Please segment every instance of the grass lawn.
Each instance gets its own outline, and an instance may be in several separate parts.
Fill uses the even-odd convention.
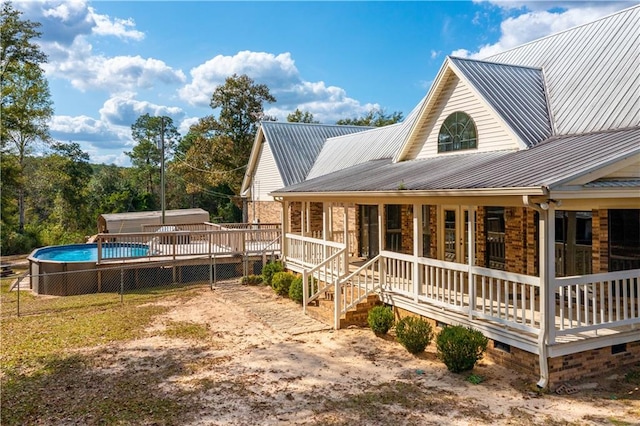
[[[1,394],[1,424],[8,425],[71,423],[98,424],[127,424],[132,422],[150,424],[179,424],[191,407],[182,402],[183,395],[173,393],[164,395],[157,391],[159,383],[183,368],[178,359],[166,359],[161,368],[155,368],[152,375],[145,369],[133,370],[124,365],[121,374],[101,374],[99,348],[140,337],[153,322],[156,317],[169,309],[166,302],[181,303],[196,295],[196,289],[180,289],[152,290],[139,294],[126,296],[122,305],[117,294],[98,294],[34,300],[35,296],[22,292],[20,301],[31,306],[37,303],[39,314],[16,317],[16,292],[8,293],[10,280],[3,279],[1,283],[2,320],[0,326],[2,349],[0,354]],[[177,321],[166,330],[173,338],[204,339],[206,327]]]

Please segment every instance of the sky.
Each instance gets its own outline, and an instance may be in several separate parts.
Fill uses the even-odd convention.
[[[50,136],[60,142],[78,142],[94,163],[131,165],[126,152],[132,150],[131,125],[143,114],[170,116],[182,136],[188,132],[189,126],[204,116],[219,114],[209,106],[213,90],[233,74],[245,74],[268,87],[277,102],[264,105],[265,113],[282,121],[296,109],[310,112],[320,123],[333,124],[339,119],[361,117],[374,107],[388,113],[401,112],[405,117],[428,92],[447,55],[482,59],[490,55],[599,18],[634,5],[639,1],[401,1],[283,2],[261,1],[31,1],[13,0],[14,7],[23,12],[22,18],[42,23],[39,44],[49,58],[44,67],[55,111],[50,124]]]

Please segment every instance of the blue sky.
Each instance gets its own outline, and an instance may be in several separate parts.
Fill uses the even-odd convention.
[[[310,112],[323,123],[333,123],[340,118],[361,116],[375,106],[389,113],[400,111],[406,116],[426,93],[447,55],[480,58],[571,27],[585,23],[638,3],[634,1],[551,2],[535,1],[308,2],[122,1],[14,1],[14,6],[25,13],[22,17],[42,23],[40,43],[49,60],[45,67],[56,112],[49,127],[55,140],[78,142],[95,163],[129,165],[125,151],[133,149],[130,126],[142,114],[171,116],[183,136],[198,118],[217,113],[209,107],[211,93],[231,74],[247,74],[258,83],[267,85],[278,102],[264,105],[266,112],[282,121],[297,108]]]

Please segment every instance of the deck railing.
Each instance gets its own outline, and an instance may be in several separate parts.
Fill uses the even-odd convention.
[[[226,230],[191,231],[157,232],[131,233],[112,234],[108,233],[98,235],[96,239],[98,250],[98,263],[105,261],[162,258],[172,258],[208,255],[206,256],[251,253],[261,253],[268,245],[273,250],[279,251],[280,229],[228,229]]]
[[[378,292],[382,288],[381,269],[385,267],[382,262],[382,257],[378,255],[361,266],[350,274],[339,280],[337,287],[340,291],[335,300],[336,304],[336,311],[339,313],[338,318],[364,300],[371,294]]]
[[[552,290],[555,295],[556,303],[556,326],[551,337],[567,335],[599,329],[636,324],[640,324],[640,269],[596,274],[581,276],[556,278]]]
[[[328,257],[325,261],[309,269],[304,269],[302,274],[303,284],[303,306],[305,310],[308,303],[318,298],[327,291],[336,287],[339,279],[346,274],[346,269],[347,265],[346,258],[347,255],[345,247]]]

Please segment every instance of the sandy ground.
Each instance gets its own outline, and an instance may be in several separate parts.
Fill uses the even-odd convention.
[[[381,339],[367,329],[350,329],[335,331],[303,315],[300,306],[291,301],[276,297],[269,288],[240,286],[237,282],[219,283],[214,292],[206,289],[198,297],[174,307],[148,331],[148,337],[113,346],[103,351],[101,363],[104,373],[137,363],[139,368],[156,369],[158,361],[169,354],[178,354],[184,364],[190,366],[165,380],[162,386],[166,392],[197,391],[198,407],[184,423],[190,425],[281,425],[290,424],[409,425],[531,425],[640,424],[640,393],[636,387],[624,398],[607,397],[608,390],[623,379],[620,374],[573,384],[578,391],[572,395],[534,392],[536,377],[523,377],[484,360],[472,372],[485,378],[481,384],[471,384],[465,375],[451,374],[436,357],[434,345],[418,356],[410,355],[391,335]],[[207,342],[167,338],[162,329],[173,321],[185,321],[208,325],[212,338]]]

